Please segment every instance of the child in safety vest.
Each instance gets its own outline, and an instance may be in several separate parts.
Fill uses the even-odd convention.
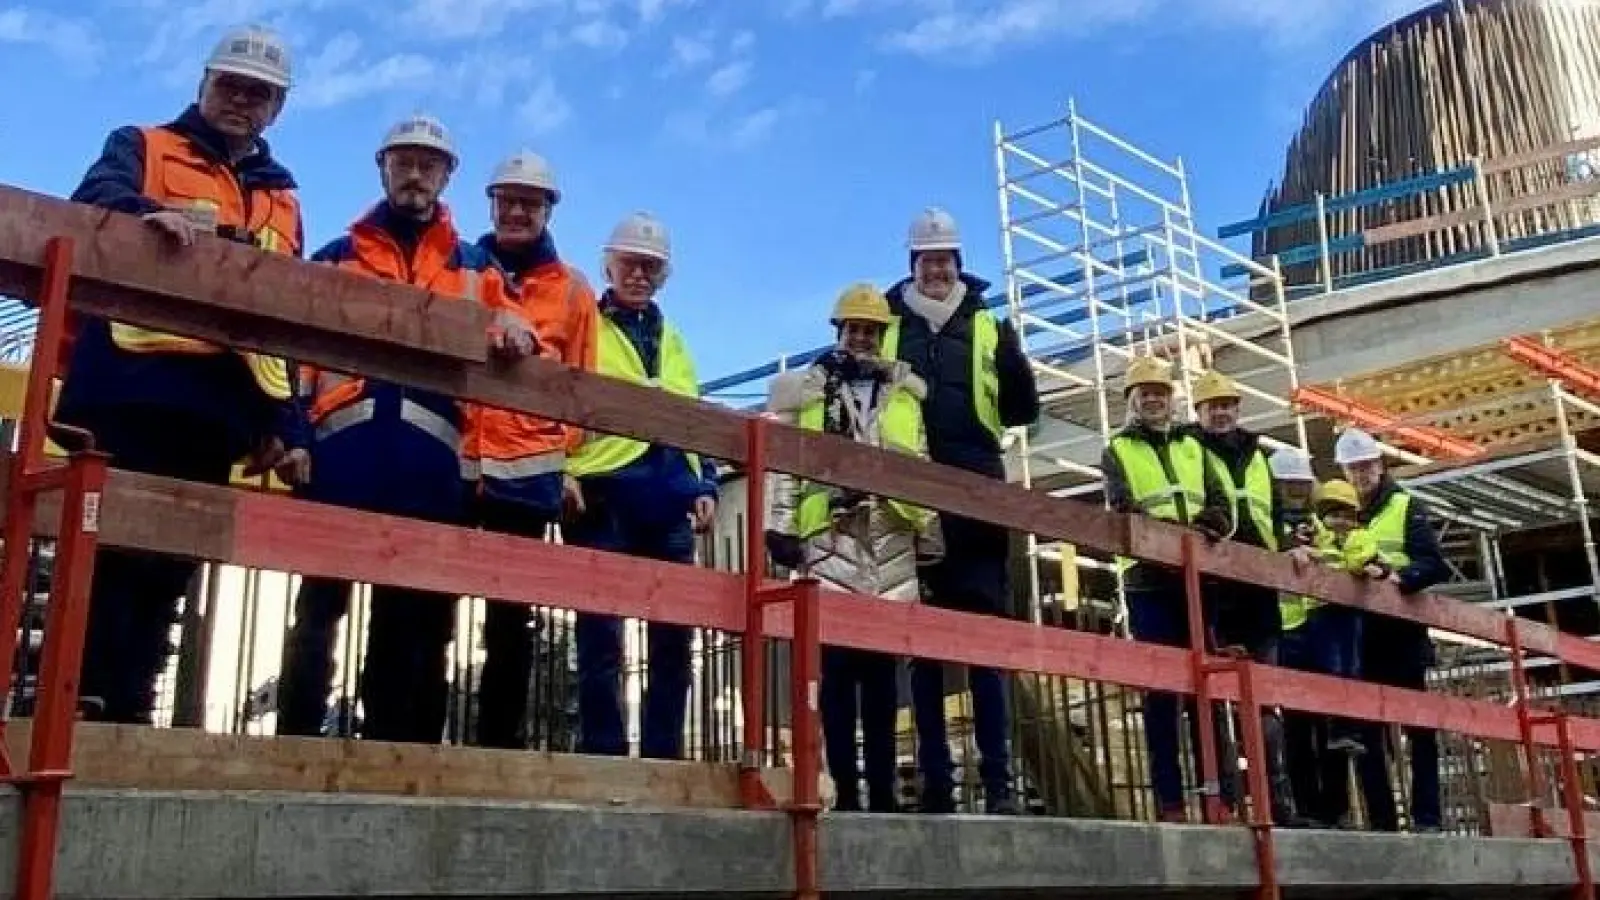
[[[1286,662],[1293,667],[1321,674],[1350,678],[1360,677],[1361,612],[1350,607],[1325,603],[1311,597],[1289,596],[1282,600],[1286,646]],[[1359,501],[1353,486],[1338,478],[1319,484],[1313,496],[1313,539],[1311,545],[1291,550],[1303,562],[1316,562],[1335,569],[1376,579],[1387,577],[1387,567],[1380,561],[1376,541],[1358,522]],[[1328,749],[1357,753],[1362,750],[1351,723],[1341,719],[1330,723]]]
[[[938,523],[933,512],[898,501],[784,476],[772,476],[765,542],[776,564],[814,575],[826,588],[908,602],[919,599],[919,568],[941,554]],[[772,384],[767,412],[781,421],[910,455],[926,456],[925,428],[920,407],[927,388],[905,363],[880,358],[883,337],[892,320],[888,304],[874,286],[863,284],[846,289],[838,301],[832,321],[838,331],[838,347],[805,371],[782,374]],[[827,764],[835,784],[837,810],[896,811],[896,745],[893,725],[898,708],[899,659],[883,653],[847,648],[823,647],[820,704]],[[859,712],[868,802],[862,807],[855,737]]]
[[[1337,827],[1349,817],[1350,757],[1364,753],[1359,724],[1341,717],[1292,712],[1286,720],[1286,740],[1290,748],[1290,776],[1301,813],[1327,827]],[[1361,670],[1360,658],[1362,614],[1359,610],[1302,596],[1286,595],[1281,600],[1284,634],[1281,660],[1286,667],[1328,676],[1358,678]],[[1337,479],[1319,484],[1311,496],[1311,513],[1301,538],[1289,552],[1303,565],[1322,565],[1341,571],[1376,578],[1387,577],[1387,569],[1379,562],[1376,541],[1358,522],[1359,501],[1352,485]]]

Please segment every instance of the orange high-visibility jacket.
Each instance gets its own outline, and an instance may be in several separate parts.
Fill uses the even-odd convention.
[[[478,408],[470,411],[462,457],[462,477],[479,481],[480,491],[514,501],[527,494],[531,498],[549,495],[534,488],[526,480],[562,473],[567,452],[581,440],[581,428],[496,408]],[[584,370],[594,370],[595,332],[599,304],[583,273],[563,263],[556,262],[530,269],[516,291],[520,313],[539,338],[542,355]]]
[[[248,240],[267,251],[299,255],[301,235],[301,209],[293,186],[259,187],[246,191],[228,167],[203,155],[185,135],[165,125],[139,129],[143,142],[143,180],[141,194],[162,206],[189,216],[205,229],[229,234],[240,240]],[[112,341],[122,350],[138,353],[222,354],[227,349],[207,342],[114,322],[110,326]],[[260,354],[241,352],[260,388],[272,399],[286,398],[290,387],[288,367],[280,360]],[[77,325],[71,321],[61,357],[63,364],[70,358],[70,342]]]
[[[378,279],[411,284],[443,296],[467,298],[499,310],[512,305],[503,275],[485,252],[461,240],[447,209],[441,203],[435,220],[423,231],[413,258],[408,259],[400,245],[380,224],[381,204],[353,225],[347,235],[333,241],[312,258]],[[402,421],[458,451],[463,445],[463,423],[472,413],[472,404],[460,403],[451,397],[411,387],[401,387],[306,366],[300,368],[302,393],[311,397],[309,417],[319,441],[352,426],[372,421],[382,407],[396,410]],[[384,395],[399,392],[399,405],[392,408]]]

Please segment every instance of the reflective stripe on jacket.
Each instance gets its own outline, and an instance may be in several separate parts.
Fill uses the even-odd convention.
[[[206,231],[232,232],[269,251],[295,255],[299,253],[300,206],[292,188],[244,190],[228,167],[202,155],[185,136],[167,126],[142,128],[144,148],[143,194],[168,209],[181,212]],[[207,342],[160,332],[113,321],[110,326],[112,340],[118,348],[135,353],[177,353],[211,355],[227,352],[224,348]],[[241,352],[257,384],[267,396],[278,401],[288,399],[291,393],[287,364],[280,358],[249,352]]]
[[[1206,450],[1206,463],[1212,467],[1219,481],[1228,491],[1230,516],[1237,535],[1241,510],[1250,518],[1267,549],[1275,552],[1279,546],[1277,531],[1273,519],[1274,482],[1266,453],[1259,449],[1251,451],[1242,484],[1237,481],[1224,459],[1212,451]]]
[[[680,396],[698,399],[699,389],[693,361],[682,335],[670,322],[663,320],[660,350],[659,375],[653,378],[648,375],[639,353],[622,329],[606,315],[597,316],[595,368],[598,373],[634,384],[655,387]],[[567,473],[579,478],[601,476],[617,472],[645,455],[651,445],[630,438],[595,433],[589,434],[568,454]],[[702,466],[698,454],[685,452],[689,467],[696,478],[702,477]]]
[[[460,240],[447,209],[441,203],[434,221],[424,228],[411,257],[380,223],[381,205],[353,225],[347,235],[325,246],[313,259],[380,280],[403,283],[426,289],[441,297],[466,298],[499,309],[509,303],[503,277],[484,252]],[[445,444],[453,452],[460,452],[464,405],[453,398],[425,390],[303,366],[300,372],[302,389],[311,396],[310,419],[319,442],[355,426],[390,417]],[[371,452],[381,454],[384,448],[375,446]]]
[[[1206,479],[1205,452],[1198,440],[1191,436],[1174,434],[1159,452],[1146,441],[1124,434],[1111,438],[1110,449],[1120,465],[1136,510],[1154,519],[1188,525],[1204,506],[1206,499]]]

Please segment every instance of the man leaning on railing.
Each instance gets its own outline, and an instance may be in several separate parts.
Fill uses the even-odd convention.
[[[228,484],[234,462],[249,456],[248,472],[274,470],[291,485],[307,476],[305,416],[294,400],[286,361],[262,354],[233,352],[205,342],[104,320],[85,320],[73,337],[55,421],[93,434],[94,447],[110,454],[117,468],[220,485]],[[206,62],[197,100],[175,120],[162,126],[117,128],[70,199],[138,216],[178,247],[189,247],[201,233],[244,242],[272,252],[300,255],[303,231],[295,181],[260,137],[282,111],[290,84],[289,53],[278,35],[247,27],[224,36]],[[97,554],[81,686],[86,718],[125,723],[149,723],[153,712],[156,679],[165,666],[170,628],[196,564],[102,548]],[[66,449],[83,446],[83,434],[57,428],[51,436]]]

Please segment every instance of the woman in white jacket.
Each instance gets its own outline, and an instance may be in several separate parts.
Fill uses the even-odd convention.
[[[828,588],[911,603],[919,597],[918,568],[941,554],[937,517],[931,512],[910,504],[780,475],[771,477],[766,538],[769,550],[778,566],[808,572]],[[847,288],[837,301],[833,320],[839,345],[807,370],[780,375],[771,385],[768,412],[782,422],[921,457],[927,456],[921,405],[927,387],[908,365],[880,356],[886,334],[895,323],[882,293],[867,283]],[[898,705],[899,659],[876,652],[831,647],[823,649],[820,705],[828,767],[835,783],[838,811],[862,810],[855,738],[859,712],[869,811],[894,812],[896,755],[894,727]]]

